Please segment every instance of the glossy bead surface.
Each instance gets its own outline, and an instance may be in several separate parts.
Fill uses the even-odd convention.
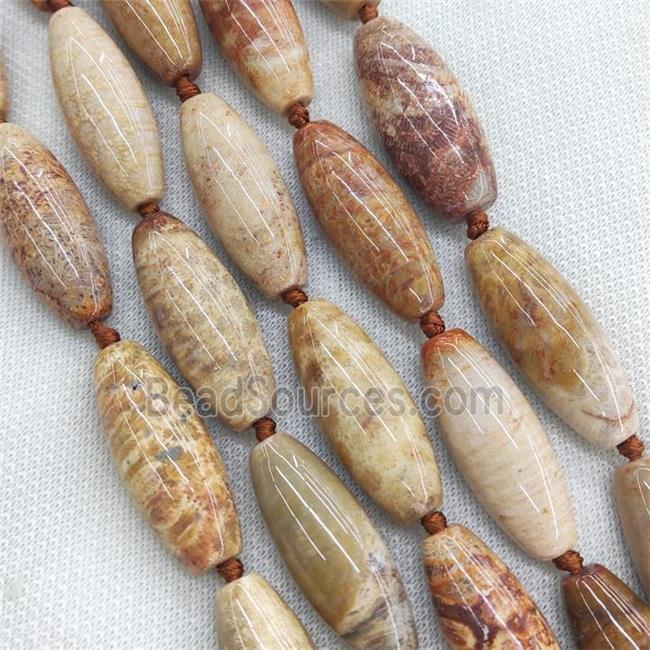
[[[239,525],[223,464],[207,430],[180,388],[158,362],[140,345],[131,341],[119,341],[98,352],[94,366],[94,383],[99,414],[118,470],[136,504],[163,544],[191,573],[198,574],[239,553],[241,546]]]
[[[310,300],[291,312],[288,323],[289,339],[298,375],[319,425],[331,446],[353,477],[377,504],[404,525],[411,524],[438,507],[442,501],[442,490],[439,472],[433,450],[422,420],[405,385],[382,353],[362,329],[336,306],[324,300]]]
[[[0,122],[5,122],[8,118],[10,103],[10,99],[9,88],[4,66],[4,62],[0,54]]]
[[[380,16],[359,27],[355,36],[354,53],[361,92],[371,119],[395,165],[425,202],[445,218],[460,219],[478,207],[485,210],[496,200],[497,190],[495,173],[483,131],[469,100],[452,73],[438,54],[415,32],[395,19]]]
[[[394,562],[384,543],[356,500],[330,469],[307,448],[287,434],[278,433],[269,437],[252,450],[250,459],[252,480],[260,509],[277,547],[292,575],[309,601],[330,626],[353,648],[414,649],[417,645],[410,607]]]
[[[467,245],[465,256],[479,302],[496,335],[529,381],[551,409],[577,432],[592,443],[603,448],[612,448],[638,431],[638,414],[631,390],[617,356],[602,330],[573,288],[536,250],[508,231],[496,227]]]
[[[620,518],[628,547],[638,573],[645,587],[646,592],[650,595],[650,456],[646,456],[617,468],[614,474],[614,492]]]
[[[257,97],[273,111],[283,114],[293,103],[300,102],[306,105],[311,101],[313,90],[312,74],[308,54],[300,24],[290,0],[200,0],[201,7],[213,35],[226,59],[232,64],[239,75],[250,87]]]
[[[273,588],[260,575],[248,574],[223,586],[216,592],[214,610],[219,650],[311,650],[315,648],[305,629],[295,615]]]
[[[122,37],[142,61],[167,85],[173,85],[180,77],[186,76],[193,80],[199,73],[202,63],[201,46],[190,0],[102,0],[103,8]]]
[[[422,549],[424,567],[441,628],[449,647],[455,650],[478,648],[485,650],[561,650],[553,633],[540,611],[512,572],[481,540],[463,526],[452,524],[440,533],[428,536],[423,542]]]
[[[70,132],[93,170],[106,186],[127,209],[134,209],[146,202],[160,200],[164,189],[161,146],[154,116],[140,83],[128,61],[104,30],[84,11],[77,7],[66,7],[55,12],[49,20],[49,44],[52,76],[61,107]]]
[[[238,266],[267,297],[277,298],[287,289],[305,284],[307,280],[307,266],[303,237],[298,218],[286,186],[278,169],[265,146],[246,122],[226,103],[214,95],[202,93],[184,102],[181,109],[181,127],[185,158],[191,178],[210,227]]]
[[[10,123],[0,124],[0,223],[7,248],[29,284],[63,319],[77,327],[82,327],[111,313],[111,285],[105,251],[98,235],[96,226],[81,195],[73,181],[52,153],[36,138],[21,127]]]
[[[425,380],[430,389],[437,424],[453,459],[474,492],[491,515],[507,534],[533,558],[542,561],[553,559],[573,547],[576,541],[576,529],[564,478],[555,454],[539,421],[525,398],[504,370],[476,340],[462,330],[453,329],[430,339],[423,348],[422,357]]]
[[[349,134],[329,122],[310,122],[294,134],[294,154],[304,190],[316,217],[327,236],[359,278],[381,299],[402,317],[416,321],[426,312],[439,309],[444,301],[444,289],[437,263],[422,224],[399,187],[387,171],[371,153]]]
[[[382,0],[322,0],[323,3],[338,14],[350,20],[359,20],[359,11],[364,6],[378,7],[381,1]]]
[[[595,564],[584,567],[580,574],[565,576],[562,581],[562,589],[575,643],[579,650],[650,650],[650,608],[619,579],[603,566]]]
[[[224,423],[237,430],[242,430],[270,411],[275,385],[272,367],[256,319],[236,282],[203,240],[179,220],[164,213],[142,220],[133,233],[133,255],[139,285],[154,327],[173,360],[199,396]]]

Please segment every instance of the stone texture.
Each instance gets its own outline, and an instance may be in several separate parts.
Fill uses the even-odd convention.
[[[359,10],[365,5],[376,7],[380,4],[381,0],[320,0],[328,7],[338,14],[350,20],[359,20]]]
[[[4,62],[0,54],[0,122],[5,122],[8,118],[10,103],[9,87],[4,66]]]
[[[240,529],[223,464],[206,428],[181,389],[159,363],[140,344],[130,341],[120,341],[105,348],[98,353],[94,366],[94,383],[99,414],[118,470],[136,504],[163,544],[191,573],[198,574],[239,553],[241,546]]]
[[[310,123],[296,131],[294,138],[294,155],[304,190],[316,217],[328,238],[360,279],[381,299],[402,317],[416,321],[426,312],[439,309],[444,301],[444,289],[437,262],[421,222],[399,187],[387,171],[371,153],[349,134],[329,122],[319,121]]]
[[[214,610],[219,650],[316,650],[308,634],[296,616],[276,592],[260,575],[248,574],[222,587],[216,592]]]
[[[236,282],[203,240],[180,221],[163,212],[142,221],[133,233],[133,256],[139,285],[154,327],[173,360],[198,395],[223,422],[237,430],[242,430],[270,411],[275,388],[273,371],[257,320]]]
[[[459,525],[451,525],[443,531],[425,538],[422,548],[424,567],[442,631],[450,648],[455,649],[508,650],[561,650],[553,633],[540,611],[512,572],[486,545],[467,529]]]
[[[146,202],[160,200],[164,190],[161,146],[154,116],[140,83],[128,61],[106,32],[84,11],[77,7],[66,7],[53,13],[49,26],[49,45],[52,75],[58,98],[71,134],[93,170],[106,186],[127,209],[134,209]]]
[[[457,466],[480,501],[505,532],[534,559],[545,561],[557,557],[576,545],[576,531],[571,506],[563,475],[554,452],[538,419],[525,398],[504,370],[476,340],[462,330],[454,329],[430,339],[423,348],[422,355],[425,380],[430,389],[431,407],[435,409],[437,425]]]
[[[37,139],[21,127],[8,123],[0,124],[0,223],[7,248],[29,284],[63,319],[77,327],[82,327],[109,314],[111,310],[111,285],[105,251],[90,213],[74,182],[51,152]]]
[[[173,86],[180,77],[186,76],[193,80],[200,72],[202,63],[201,45],[190,0],[102,0],[103,8],[122,37],[137,55],[165,84]]]
[[[646,456],[620,467],[615,470],[614,477],[614,491],[619,515],[629,550],[639,575],[645,587],[646,592],[650,595],[650,457]]]
[[[334,450],[353,477],[377,504],[406,526],[439,507],[442,501],[442,489],[439,472],[432,446],[419,413],[405,385],[382,353],[362,329],[336,306],[324,300],[310,300],[290,313],[288,324],[289,339],[297,372],[319,426]]]
[[[562,581],[562,588],[575,642],[578,650],[650,650],[650,608],[619,579],[603,566],[596,564],[585,566],[581,574],[565,576]]]
[[[415,649],[417,644],[410,607],[394,562],[383,541],[358,503],[334,473],[313,453],[289,435],[278,433],[258,444],[251,453],[251,475],[260,509],[281,556],[306,597],[325,620],[352,648]]]
[[[181,128],[185,158],[191,178],[210,227],[238,266],[267,297],[277,298],[287,289],[305,284],[307,280],[307,267],[303,236],[296,212],[286,186],[276,165],[265,146],[251,128],[232,107],[214,95],[203,93],[184,102],[181,109]]]
[[[499,228],[490,230],[467,246],[466,259],[479,302],[493,330],[520,369],[550,408],[577,432],[595,445],[610,449],[637,432],[639,424],[638,415],[631,390],[619,361],[604,333],[571,285],[536,250],[508,231]]]
[[[395,19],[381,16],[359,27],[355,36],[354,53],[361,92],[370,116],[394,164],[423,199],[443,217],[458,220],[477,208],[486,209],[496,200],[497,190],[495,173],[482,128],[468,98],[443,60],[419,35]]]
[[[311,101],[313,90],[312,74],[308,54],[300,24],[290,0],[200,0],[201,7],[213,35],[223,54],[259,99],[273,111],[283,114],[293,103],[300,102],[306,105]]]

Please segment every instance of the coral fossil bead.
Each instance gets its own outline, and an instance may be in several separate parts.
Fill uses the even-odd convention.
[[[650,608],[619,579],[603,566],[596,564],[583,567],[581,574],[565,576],[562,581],[562,588],[575,642],[579,650],[646,650],[650,649]]]
[[[163,194],[162,156],[158,132],[154,116],[139,81],[126,58],[107,34],[85,11],[76,7],[66,7],[53,13],[49,27],[49,44],[52,74],[59,101],[71,134],[93,170],[120,202],[130,210],[146,202],[159,200]]]
[[[133,253],[138,281],[146,305],[157,332],[179,369],[197,392],[223,422],[237,430],[243,429],[269,412],[275,388],[273,371],[256,319],[236,282],[206,244],[192,230],[170,215],[160,213],[142,221],[133,233]]]
[[[634,399],[619,361],[609,342],[589,311],[568,282],[535,250],[513,234],[503,229],[491,229],[466,247],[466,259],[480,304],[495,333],[530,382],[551,409],[577,432],[598,447],[611,448],[637,432],[639,420]]]
[[[0,222],[7,247],[30,285],[61,317],[75,326],[82,327],[111,313],[111,286],[106,256],[94,222],[83,199],[73,181],[59,162],[39,140],[17,125],[6,123],[0,125]]]
[[[469,100],[442,59],[420,36],[394,18],[379,17],[359,27],[355,37],[354,51],[361,92],[371,118],[397,168],[424,200],[444,217],[458,220],[477,208],[487,209],[496,199],[497,189],[494,169],[488,150],[484,134]]]
[[[358,503],[332,471],[308,449],[287,434],[280,433],[270,436],[251,451],[251,473],[256,496],[266,523],[286,564],[305,595],[319,613],[349,645],[355,648],[414,649],[417,645],[411,612],[404,590],[392,557],[379,535]]]
[[[387,171],[366,148],[340,128],[328,122],[321,121],[310,123],[298,130],[294,137],[294,152],[302,184],[313,211],[326,234],[354,271],[378,297],[404,318],[416,320],[432,309],[438,310],[444,302],[443,284],[435,257],[421,223],[403,193]]]
[[[334,305],[324,300],[310,300],[290,313],[288,328],[292,352],[299,377],[323,432],[336,453],[355,479],[380,506],[403,524],[410,524],[438,507],[442,501],[442,487],[434,453],[421,418],[403,382],[375,344],[358,325]]]
[[[264,294],[271,298],[276,298],[287,289],[305,284],[307,280],[307,265],[303,238],[297,214],[279,170],[257,135],[232,107],[214,95],[202,93],[184,102],[181,109],[181,125],[184,153],[189,172],[209,225],[236,263]]]
[[[309,636],[296,616],[270,585],[261,576],[254,574],[248,574],[220,588],[215,595],[215,620],[220,650],[311,650],[315,648]]]
[[[553,450],[540,423],[525,398],[503,369],[478,342],[463,330],[455,329],[436,336],[425,344],[422,354],[425,379],[433,391],[436,420],[455,463],[487,510],[510,537],[535,559],[544,561],[557,557],[575,545],[576,530],[564,479]]]
[[[283,114],[293,103],[300,102],[306,105],[310,102],[313,92],[313,84],[309,58],[301,27],[292,4],[289,0],[200,0],[200,4],[213,35],[224,55],[231,63],[242,79],[248,83],[255,95],[273,111]]]
[[[241,546],[239,524],[227,482],[226,473],[218,453],[203,423],[179,387],[159,363],[140,345],[131,341],[120,341],[105,348],[98,353],[94,366],[94,383],[99,413],[119,472],[134,500],[165,546],[191,573],[198,574],[237,554]]]
[[[105,11],[123,38],[145,64],[167,85],[173,85],[183,75],[193,79],[199,74],[202,63],[201,46],[190,0],[101,0]]]
[[[351,20],[357,20],[359,17],[359,11],[365,6],[378,7],[381,1],[382,0],[322,0],[323,3],[335,12],[344,17]]]
[[[614,475],[614,490],[620,517],[628,546],[638,572],[648,594],[650,594],[650,457],[646,456],[617,468]]]
[[[424,565],[434,605],[437,610],[442,631],[451,649],[479,648],[485,650],[561,650],[553,633],[545,619],[518,580],[496,555],[479,539],[463,526],[451,525],[444,530],[425,539],[422,548]]]

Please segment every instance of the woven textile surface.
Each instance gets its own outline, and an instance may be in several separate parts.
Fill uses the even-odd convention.
[[[650,4],[645,0],[481,0],[384,0],[380,10],[411,25],[442,54],[470,94],[486,131],[498,173],[501,197],[490,213],[492,222],[510,229],[541,250],[576,287],[612,339],[630,379],[641,413],[641,435],[649,440],[650,392],[650,237]],[[71,330],[35,298],[4,250],[0,255],[0,380],[1,392],[0,646],[3,650],[180,649],[202,650],[215,647],[211,596],[221,582],[214,572],[193,579],[165,553],[132,504],[115,471],[97,416],[90,377],[95,345],[90,334]],[[89,170],[66,129],[50,78],[46,16],[26,1],[5,1],[0,12],[2,45],[12,92],[10,119],[25,126],[53,151],[76,181],[96,220],[108,253],[114,287],[114,310],[108,322],[126,337],[140,341],[182,382],[151,328],[135,281],[130,240],[137,216],[122,209]],[[464,227],[442,223],[403,185],[423,221],[438,256],[446,286],[445,320],[472,333],[513,375],[538,412],[567,476],[579,530],[579,549],[587,561],[605,564],[640,594],[641,588],[625,548],[611,494],[612,471],[622,461],[615,452],[600,452],[582,440],[540,403],[490,334],[475,300],[463,259]],[[280,165],[302,221],[310,266],[309,295],[325,297],[340,306],[367,330],[414,393],[422,391],[419,354],[422,332],[393,315],[350,276],[317,226],[300,187],[291,150],[292,127],[255,100],[219,53],[195,5],[204,52],[200,88],[224,97],[252,125]],[[161,207],[184,220],[211,244],[239,281],[259,317],[280,386],[298,389],[286,334],[286,306],[265,300],[239,273],[209,231],[198,206],[181,155],[178,98],[152,76],[119,39],[98,2],[79,2],[117,41],[129,57],[151,101],[161,131],[167,187]],[[310,53],[315,82],[312,117],[330,119],[358,138],[395,173],[364,113],[355,78],[351,47],[355,27],[315,1],[296,1]],[[248,453],[255,440],[250,431],[234,434],[213,419],[208,423],[227,467],[243,527],[245,567],[261,574],[280,592],[308,628],[318,648],[337,648],[342,645],[302,596],[275,551],[256,504],[249,477]],[[560,576],[552,565],[534,562],[509,541],[481,507],[454,467],[430,419],[426,421],[443,472],[446,516],[471,528],[514,570],[547,617],[563,647],[572,647],[559,590]],[[375,508],[343,469],[303,408],[280,412],[277,423],[317,452],[356,494],[395,555],[413,607],[422,649],[443,647],[420,563],[421,528],[401,529]]]

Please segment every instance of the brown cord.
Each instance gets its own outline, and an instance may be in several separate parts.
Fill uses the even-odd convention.
[[[244,572],[244,568],[242,562],[237,558],[233,557],[226,560],[219,564],[216,568],[220,576],[227,582],[232,582],[240,578]]]
[[[253,427],[255,431],[258,442],[262,442],[262,441],[276,433],[276,424],[274,420],[268,417],[264,417],[259,419],[253,423]]]
[[[433,338],[445,331],[445,324],[442,318],[435,310],[431,310],[423,315],[420,320],[420,326],[424,334],[429,338]]]
[[[154,201],[148,201],[137,207],[137,210],[143,219],[145,219],[159,213],[160,211],[159,205]]]
[[[285,303],[290,305],[294,308],[298,307],[309,300],[308,296],[305,293],[302,289],[298,287],[294,287],[285,291],[280,295]]]
[[[430,535],[434,535],[441,532],[447,528],[447,521],[445,515],[441,512],[435,511],[430,513],[429,513],[421,518],[421,524]]]
[[[467,227],[467,237],[472,240],[476,239],[486,232],[489,228],[489,219],[487,214],[479,208],[467,215],[466,219]]]
[[[178,79],[175,85],[176,92],[178,97],[182,103],[191,98],[201,93],[201,91],[197,84],[190,80],[188,76],[184,75]]]
[[[99,319],[89,322],[88,327],[94,336],[98,346],[102,349],[108,347],[108,346],[121,340],[119,332],[116,330],[103,324]]]
[[[570,549],[561,555],[553,559],[553,562],[558,569],[562,571],[565,571],[573,575],[577,575],[581,573],[583,568],[583,559],[577,551]]]
[[[296,102],[287,109],[287,118],[290,124],[297,129],[299,129],[306,125],[310,121],[309,112],[305,105],[301,102]]]
[[[631,462],[638,460],[642,457],[645,449],[645,445],[643,441],[634,434],[616,446],[620,454],[625,457]]]
[[[364,24],[378,17],[378,10],[376,6],[371,4],[365,4],[359,9],[358,13],[360,21]]]
[[[54,13],[59,10],[74,5],[68,0],[32,0],[32,4],[41,11]]]

